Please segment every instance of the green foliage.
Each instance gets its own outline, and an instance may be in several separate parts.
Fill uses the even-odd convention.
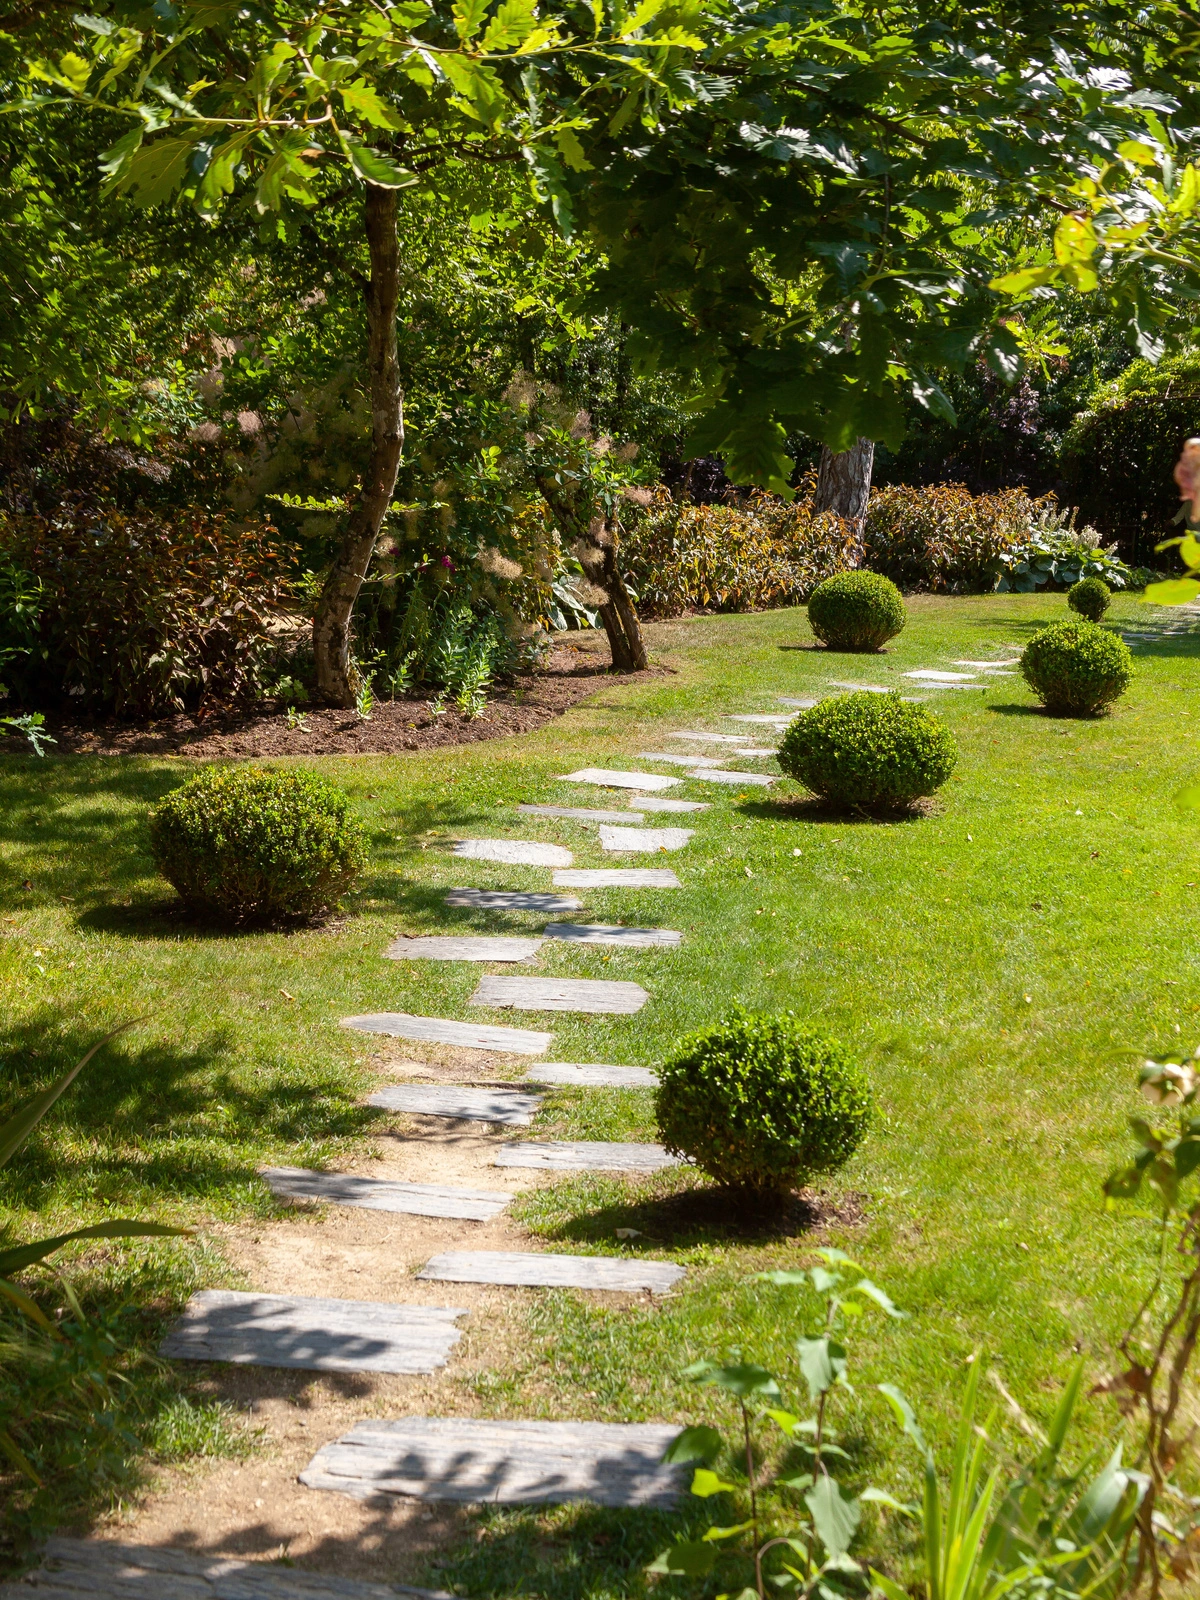
[[[1115,555],[1115,547],[1102,548],[1094,527],[1076,528],[1076,511],[1058,511],[1049,502],[1040,505],[1027,538],[998,554],[997,567],[999,578],[996,587],[1001,592],[1065,591],[1086,578],[1100,578],[1112,591],[1139,588],[1147,575],[1130,567]]]
[[[1039,503],[1020,488],[974,496],[960,483],[919,486],[895,485],[871,490],[865,523],[863,561],[875,572],[881,573],[905,590],[927,590],[938,593],[987,592],[994,588],[1001,556],[1026,540]]]
[[[957,762],[957,746],[948,726],[922,706],[906,703],[897,692],[882,694],[863,691],[828,698],[795,718],[784,734],[778,758],[784,772],[824,799],[838,806],[885,813],[903,811],[918,799],[934,794],[949,778]]]
[[[1053,623],[1037,632],[1021,654],[1021,671],[1027,682],[1051,712],[1069,715],[1096,715],[1116,701],[1126,690],[1133,677],[1133,657],[1121,637],[1088,620]]]
[[[1081,580],[1072,586],[1068,592],[1068,606],[1087,620],[1097,623],[1101,621],[1111,602],[1111,590],[1103,580],[1097,577],[1088,577]]]
[[[906,616],[902,595],[891,580],[878,573],[857,571],[837,574],[823,581],[810,595],[808,606],[809,623],[814,633],[829,649],[857,652],[877,651],[904,628]]]
[[[860,1145],[870,1123],[870,1093],[861,1070],[849,1051],[831,1038],[803,1027],[791,1013],[763,1017],[736,1006],[720,1022],[680,1041],[661,1070],[655,1105],[661,1138],[668,1149],[691,1160],[720,1183],[766,1201],[843,1165]]]
[[[14,732],[24,734],[35,755],[44,756],[44,745],[56,743],[55,739],[44,730],[45,719],[42,713],[27,713],[15,716],[0,717],[0,733]]]
[[[350,813],[347,793],[317,774],[303,770],[261,771],[250,768],[209,768],[167,795],[150,816],[150,840],[156,864],[191,910],[230,921],[270,922],[314,917],[334,907],[366,863],[366,836],[361,824]]]

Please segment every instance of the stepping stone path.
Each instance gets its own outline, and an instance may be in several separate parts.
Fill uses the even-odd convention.
[[[298,1570],[266,1561],[249,1561],[198,1555],[171,1547],[141,1547],[107,1541],[52,1538],[45,1543],[42,1565],[22,1578],[0,1585],[0,1600],[79,1600],[82,1595],[94,1600],[454,1600],[447,1592],[354,1580]]]
[[[552,1042],[553,1034],[493,1026],[483,1026],[446,1019],[420,1017],[404,1013],[380,1013],[344,1018],[341,1025],[363,1032],[384,1034],[416,1041],[445,1044],[459,1047],[526,1055],[542,1055]]]
[[[671,1508],[682,1493],[693,1469],[663,1465],[661,1457],[680,1430],[674,1425],[561,1422],[498,1422],[456,1418],[411,1417],[393,1421],[359,1421],[351,1431],[321,1449],[298,1480],[309,1487],[337,1491],[363,1500],[387,1493],[431,1501],[507,1504],[590,1502],[602,1506]]]
[[[638,759],[646,759],[689,767],[702,767],[719,765],[719,761],[712,757],[696,754],[662,752],[638,751]]]
[[[365,1104],[378,1108],[414,1114],[513,1125],[529,1125],[542,1100],[542,1096],[501,1089],[477,1089],[454,1086],[422,1085],[392,1085],[366,1097]]]
[[[1007,669],[1019,667],[1021,661],[1018,659],[1004,660],[997,662],[988,662],[972,660],[958,660],[953,664],[1006,675],[1012,675]]]
[[[774,756],[778,753],[778,747],[762,748],[755,748],[743,748],[732,751],[731,755],[735,758],[764,758]]]
[[[419,1280],[506,1285],[522,1287],[563,1287],[610,1291],[665,1293],[685,1274],[685,1269],[673,1263],[609,1257],[579,1257],[537,1252],[481,1252],[447,1252],[434,1256],[416,1276]]]
[[[465,1308],[389,1304],[378,1302],[279,1296],[212,1290],[195,1293],[161,1345],[159,1354],[170,1358],[328,1371],[370,1371],[426,1375],[445,1365],[451,1349],[461,1336],[454,1319],[468,1314]]]
[[[743,742],[743,736],[730,734],[701,732],[695,731],[676,731],[667,736],[671,738],[682,739],[698,742],[704,742],[730,744],[737,744]],[[774,721],[774,718],[768,718],[767,721]]]
[[[840,680],[829,680],[833,687],[852,692],[864,692],[881,694],[896,692],[895,686],[885,686]]]
[[[531,805],[521,804],[516,807],[518,813],[584,821],[607,822],[623,822],[630,819],[631,813],[595,809],[545,805]]]
[[[562,776],[560,781],[592,784],[596,786],[635,789],[660,790],[677,785],[681,779],[657,774],[621,771],[595,768],[586,768],[574,773]]]
[[[634,888],[681,888],[682,884],[673,871],[666,869],[580,869],[567,872],[555,872],[554,884],[564,887],[591,888],[611,887]]]
[[[600,1064],[540,1063],[526,1071],[526,1079],[530,1081],[586,1087],[651,1088],[658,1084],[658,1074],[648,1068]]]
[[[779,714],[729,714],[727,719],[752,724],[785,727],[793,720],[795,716],[783,716]]]
[[[690,774],[696,781],[721,783],[737,786],[770,786],[777,780],[770,775],[724,770],[712,770],[706,769]]]
[[[461,858],[507,864],[556,867],[569,867],[574,859],[571,852],[560,846],[540,842],[498,839],[494,840],[463,840],[455,844],[452,853]]]
[[[589,944],[600,944],[634,948],[651,947],[678,947],[682,942],[682,934],[675,930],[638,928],[619,925],[589,925],[550,923],[543,931],[546,938]]]
[[[583,903],[572,897],[558,896],[547,893],[479,890],[470,888],[459,887],[449,890],[445,896],[445,904],[450,907],[489,910],[516,910],[558,914],[579,910]]]
[[[607,852],[618,852],[654,853],[662,850],[675,851],[685,847],[693,836],[695,830],[682,828],[642,829],[601,825],[599,831],[600,845]]]
[[[635,802],[640,811],[662,813],[685,813],[709,809],[708,803],[650,796],[643,796]],[[629,820],[638,821],[644,820],[631,810],[626,816]]]
[[[294,1168],[266,1168],[259,1173],[278,1198],[318,1201],[331,1204],[407,1214],[466,1220],[487,1221],[500,1214],[513,1198],[507,1191],[473,1190],[446,1186],[364,1178],[349,1174],[327,1173]]]
[[[554,1142],[511,1142],[500,1149],[492,1164],[496,1166],[541,1169],[620,1171],[649,1173],[684,1164],[656,1143],[630,1143],[591,1141]]]
[[[518,978],[499,975],[487,975],[482,978],[469,1003],[478,1006],[507,1007],[524,1010],[576,1011],[590,1013],[632,1014],[640,1010],[649,998],[647,992],[634,982],[555,978]]]
[[[803,709],[811,709],[820,702],[814,697],[801,697],[801,698],[778,696],[777,700],[781,704]]]
[[[424,936],[398,938],[384,950],[384,957],[393,960],[517,961],[529,959],[537,953],[543,941],[537,937],[526,938],[495,936]]]

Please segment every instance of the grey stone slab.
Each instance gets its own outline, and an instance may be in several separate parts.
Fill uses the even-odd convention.
[[[693,836],[695,830],[686,828],[643,829],[602,825],[599,829],[599,840],[602,848],[608,852],[645,853],[656,853],[660,851],[674,851],[684,848]]]
[[[448,1282],[493,1284],[524,1287],[563,1287],[610,1291],[666,1293],[685,1273],[685,1269],[675,1263],[611,1257],[569,1256],[538,1252],[444,1252],[434,1256],[417,1275],[417,1279]]]
[[[160,1347],[162,1357],[324,1371],[372,1371],[426,1375],[443,1366],[461,1333],[453,1324],[467,1309],[208,1290],[193,1295]]]
[[[997,661],[957,660],[953,664],[960,666],[965,666],[991,672],[998,672],[1006,669],[1018,667],[1020,663],[1019,658]]]
[[[501,1147],[492,1163],[496,1166],[535,1169],[652,1172],[682,1164],[679,1158],[670,1155],[662,1146],[651,1143],[632,1143],[588,1141],[553,1142],[515,1141]]]
[[[781,727],[785,726],[799,713],[795,713],[791,716],[784,716],[777,714],[727,714],[727,720],[735,720],[743,723]]]
[[[679,1432],[677,1425],[558,1422],[499,1422],[458,1418],[413,1417],[390,1421],[364,1420],[320,1450],[299,1478],[308,1487],[337,1491],[363,1500],[387,1493],[434,1501],[522,1504],[588,1502],[611,1507],[672,1507],[683,1492],[693,1469],[662,1465],[662,1455]]]
[[[484,975],[471,998],[471,1005],[505,1007],[536,1011],[571,1011],[591,1013],[631,1014],[640,1010],[649,998],[646,991],[633,982],[556,978],[522,978],[499,975]]]
[[[769,786],[777,780],[772,776],[756,773],[747,773],[730,770],[705,770],[689,774],[695,781],[706,782],[716,782],[737,786]]]
[[[522,804],[516,807],[518,813],[584,821],[603,822],[622,822],[628,819],[629,813],[608,810],[546,805]]]
[[[497,839],[471,839],[460,841],[454,845],[452,854],[460,858],[506,864],[557,867],[569,867],[573,860],[571,852],[560,846],[536,841]]]
[[[349,1174],[329,1173],[293,1168],[264,1168],[259,1173],[278,1198],[303,1200],[407,1214],[481,1221],[489,1220],[500,1214],[512,1199],[507,1191],[476,1190],[447,1186],[365,1178]]]
[[[852,692],[864,692],[881,694],[896,692],[896,686],[887,686],[842,680],[829,680],[833,687]]]
[[[555,884],[565,887],[590,888],[614,887],[629,888],[682,888],[681,882],[672,870],[665,869],[579,869],[555,874]]]
[[[917,669],[904,672],[904,677],[918,680],[932,684],[954,684],[970,682],[974,680],[976,674],[953,673],[935,669]]]
[[[550,923],[543,930],[546,938],[590,944],[598,944],[637,948],[646,947],[674,947],[682,944],[682,934],[675,930],[638,928],[619,925],[591,925]]]
[[[643,1067],[602,1064],[540,1063],[528,1069],[526,1077],[529,1081],[585,1087],[652,1088],[658,1084],[658,1073]]]
[[[456,886],[445,894],[445,904],[450,907],[486,910],[510,910],[540,912],[558,914],[579,910],[582,903],[576,898],[545,893],[483,890]]]
[[[402,1084],[388,1086],[368,1096],[365,1103],[374,1107],[413,1114],[472,1120],[510,1125],[529,1125],[541,1104],[542,1096],[501,1089],[484,1089],[455,1086]]]
[[[447,1592],[357,1580],[301,1570],[266,1560],[250,1561],[201,1555],[171,1547],[146,1547],[100,1540],[52,1538],[45,1543],[39,1568],[0,1586],[1,1600],[76,1600],[85,1596],[92,1600],[454,1600]]]
[[[699,767],[716,766],[720,764],[718,759],[704,755],[673,752],[638,751],[638,759],[646,759],[688,767]]]
[[[709,809],[709,804],[704,802],[648,796],[643,796],[636,803],[639,810],[645,812],[681,814]],[[631,810],[627,815],[628,820],[635,821],[645,820]]]
[[[538,937],[470,936],[450,936],[399,937],[384,950],[385,958],[393,960],[434,960],[496,962],[527,960],[536,954],[543,941]]]
[[[736,744],[742,741],[743,735],[714,733],[687,730],[669,733],[667,737],[698,742],[726,744]]]
[[[586,768],[567,775],[562,775],[561,781],[592,784],[597,786],[633,789],[660,790],[674,786],[681,782],[678,778],[657,774],[594,768]]]
[[[792,697],[778,696],[777,699],[780,704],[802,709],[810,709],[819,703],[818,697]]]
[[[380,1013],[344,1018],[341,1025],[363,1032],[384,1034],[424,1042],[441,1043],[458,1047],[524,1055],[543,1054],[553,1039],[553,1034],[416,1016],[404,1013]]]
[[[778,752],[778,747],[760,748],[751,747],[738,749],[730,753],[735,759],[751,758],[764,758],[775,756]]]

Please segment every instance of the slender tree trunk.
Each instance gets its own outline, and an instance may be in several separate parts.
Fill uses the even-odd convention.
[[[567,489],[551,473],[540,473],[537,478],[538,486],[561,533],[578,557],[588,580],[608,596],[598,610],[609,641],[613,671],[624,672],[645,669],[648,660],[637,614],[620,574],[617,559],[617,531],[614,525],[600,519],[585,521]]]
[[[873,469],[874,441],[860,437],[852,448],[846,452],[834,453],[826,447],[822,448],[818,473],[815,507],[817,511],[833,511],[853,525],[861,551]]]
[[[372,440],[368,468],[318,603],[312,632],[318,695],[326,703],[347,708],[355,706],[356,687],[351,659],[351,621],[354,607],[377,542],[382,521],[393,493],[403,448],[403,398],[398,361],[396,327],[400,282],[396,190],[370,184],[366,185],[365,220],[370,262],[370,277],[366,293],[368,344],[368,382],[372,423]]]

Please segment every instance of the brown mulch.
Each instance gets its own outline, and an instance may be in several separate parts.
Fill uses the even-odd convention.
[[[663,675],[662,667],[612,679],[607,649],[597,641],[554,647],[538,672],[491,694],[484,714],[471,721],[452,705],[437,719],[430,715],[427,697],[379,702],[366,722],[350,710],[304,709],[304,730],[288,727],[286,711],[213,714],[200,718],[187,712],[141,724],[47,714],[47,732],[55,738],[54,754],[193,756],[201,759],[343,754],[386,754],[494,739],[533,730],[614,680],[623,684]],[[23,740],[0,740],[0,752],[19,753],[27,748]]]

